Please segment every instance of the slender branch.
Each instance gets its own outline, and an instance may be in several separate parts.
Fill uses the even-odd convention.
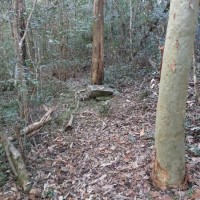
[[[26,135],[34,131],[35,130],[36,130],[42,126],[47,122],[50,120],[51,120],[51,114],[56,108],[57,107],[53,107],[49,109],[48,110],[44,116],[40,119],[41,120],[32,124],[27,127],[26,127],[22,130],[21,135],[25,135],[24,134]]]
[[[21,39],[19,43],[19,47],[21,48],[24,40],[27,34],[28,30],[28,28],[32,14],[35,8],[37,1],[38,0],[35,0],[33,4],[32,10],[31,11],[27,19],[25,31],[22,38]]]

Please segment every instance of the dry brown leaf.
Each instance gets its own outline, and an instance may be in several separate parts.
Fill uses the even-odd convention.
[[[132,167],[135,169],[137,169],[139,167],[137,161],[136,159],[136,161],[132,163]]]
[[[169,197],[171,196],[166,195],[162,197],[161,196],[161,200],[173,200],[173,198]]]
[[[42,192],[41,189],[37,188],[32,188],[29,193],[30,195],[36,197],[40,197]]]
[[[200,189],[199,189],[195,192],[196,193],[192,195],[191,200],[200,200]]]
[[[159,192],[155,191],[150,191],[150,194],[153,198],[158,197],[160,196]]]
[[[106,148],[104,145],[103,147],[99,147],[98,150],[101,151],[105,150]]]
[[[143,136],[145,132],[144,133],[144,128],[142,128],[142,130],[140,132],[140,136]]]
[[[130,158],[128,157],[126,157],[122,160],[126,163],[128,163],[130,160]]]
[[[199,186],[200,186],[200,178],[198,177],[194,179],[195,184]]]

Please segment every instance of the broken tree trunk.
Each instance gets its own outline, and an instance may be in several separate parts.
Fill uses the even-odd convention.
[[[20,153],[11,142],[6,135],[7,134],[1,133],[2,141],[7,157],[11,168],[13,172],[16,177],[19,184],[23,190],[24,192],[28,192],[31,189],[30,178],[28,174],[28,172],[22,156]]]
[[[42,126],[46,123],[51,120],[51,114],[55,109],[55,107],[49,109],[45,107],[46,113],[40,120],[40,121],[34,123],[25,128],[20,132],[17,127],[16,134],[20,145],[21,153],[20,153],[7,136],[7,135],[2,132],[0,134],[2,141],[10,166],[20,185],[24,192],[28,192],[31,188],[30,179],[23,157],[23,148],[21,143],[20,142],[21,138],[20,140],[21,135],[26,135],[36,130]]]

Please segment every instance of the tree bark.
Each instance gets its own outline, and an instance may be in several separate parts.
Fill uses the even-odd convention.
[[[13,10],[15,15],[13,21],[12,27],[13,31],[13,35],[15,42],[16,59],[15,74],[15,85],[19,84],[18,85],[19,89],[18,90],[18,101],[20,109],[20,116],[21,118],[25,118],[27,111],[27,91],[26,87],[25,70],[26,49],[25,38],[22,42],[20,46],[20,42],[23,37],[25,30],[25,21],[23,16],[25,11],[25,7],[24,2],[23,0],[15,0],[17,1],[13,1]]]
[[[132,5],[132,0],[130,0],[129,7],[130,5],[130,13],[129,28],[129,36],[130,44],[131,60],[133,63],[133,39],[132,41],[133,30],[132,26],[133,20],[133,15],[132,8],[133,10]]]
[[[199,4],[199,0],[186,1],[180,0],[171,0],[169,18],[166,39],[163,61],[162,73],[159,92],[156,119],[156,132],[155,139],[156,157],[152,174],[152,177],[154,185],[162,189],[169,187],[182,187],[186,182],[185,153],[185,143],[184,122],[186,110],[187,89],[188,87],[189,71],[191,64],[195,30],[197,20]]]
[[[8,138],[6,134],[2,132],[0,132],[0,136],[2,137],[2,141],[7,157],[8,160],[11,168],[18,181],[19,185],[20,185],[24,192],[28,192],[31,188],[31,184],[29,174],[26,168],[25,162],[24,162],[22,154],[18,151]]]
[[[104,59],[104,36],[103,32],[104,24],[104,0],[94,0],[94,20],[93,39],[93,48],[92,63],[91,80],[92,84],[96,85],[100,85],[103,84],[104,74],[104,63],[103,65]]]
[[[26,68],[26,45],[25,38],[27,34],[28,30],[28,26],[30,21],[31,16],[34,10],[37,0],[34,0],[33,7],[28,18],[26,23],[25,20],[24,16],[25,12],[25,1],[23,0],[13,0],[12,3],[12,7],[14,14],[12,25],[13,39],[14,37],[15,45],[16,56],[15,77],[15,85],[18,85],[18,100],[20,111],[20,118],[22,119],[26,119],[27,117],[27,113],[28,109],[27,100],[28,93],[26,85],[26,74],[28,71]]]
[[[25,32],[26,27],[25,14],[26,9],[25,8],[25,4],[24,0],[19,0],[19,29],[20,41],[23,37]],[[22,63],[24,67],[25,70],[26,64],[26,40],[25,38],[22,42],[22,47],[21,45],[22,53]]]
[[[197,65],[195,57],[195,53],[193,53],[193,74],[194,86],[195,92],[194,96],[196,101],[198,102],[196,103],[200,103],[200,93],[198,88],[197,79]]]

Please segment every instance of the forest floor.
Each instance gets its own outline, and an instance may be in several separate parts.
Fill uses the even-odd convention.
[[[56,95],[48,99],[46,106],[57,106],[53,118],[49,124],[38,130],[29,142],[28,149],[26,152],[26,161],[27,167],[33,182],[33,188],[30,195],[24,194],[16,183],[10,170],[7,169],[8,178],[4,185],[0,188],[0,199],[26,200],[27,199],[84,200],[149,200],[154,199],[171,200],[175,199],[179,200],[200,199],[200,107],[192,98],[194,91],[193,85],[191,81],[188,91],[189,92],[187,104],[186,131],[186,154],[188,177],[190,183],[188,189],[183,191],[176,189],[161,191],[154,188],[151,181],[150,175],[152,170],[154,157],[154,140],[156,108],[159,82],[155,80],[150,72],[145,73],[138,68],[131,79],[128,83],[116,86],[120,93],[112,98],[105,101],[87,100],[79,102],[79,109],[75,109],[77,103],[75,96],[76,92],[88,84],[88,79],[80,78],[70,79],[56,89]],[[63,132],[63,125],[68,122],[70,114],[74,110],[73,128]],[[33,108],[33,119],[40,118],[44,112],[40,106]],[[6,162],[5,155],[0,163]]]

